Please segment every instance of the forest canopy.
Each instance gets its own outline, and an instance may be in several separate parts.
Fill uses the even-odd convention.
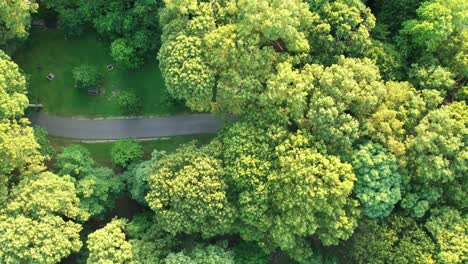
[[[466,263],[468,259],[468,183],[468,2],[460,0],[74,0],[13,1],[0,3],[0,263],[139,263],[183,264],[188,263],[299,263]],[[42,19],[57,26],[69,38],[78,38],[91,32],[98,34],[116,66],[134,72],[148,63],[158,63],[169,101],[185,104],[187,111],[210,113],[223,121],[223,126],[209,143],[191,142],[171,151],[147,150],[144,143],[131,139],[117,140],[109,150],[107,164],[98,163],[87,148],[79,144],[68,145],[54,153],[44,128],[33,128],[29,120],[30,78],[15,62],[15,48],[23,45],[33,22]],[[87,90],[100,84],[102,77],[92,65],[83,64],[72,71],[77,88]],[[131,200],[132,213],[122,212],[122,199]],[[139,106],[125,114],[140,114],[144,109]]]

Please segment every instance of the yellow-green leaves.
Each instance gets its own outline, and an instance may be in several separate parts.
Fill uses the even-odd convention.
[[[0,210],[0,255],[0,263],[57,263],[73,252],[78,252],[82,245],[79,234],[82,228],[78,223],[87,219],[90,215],[79,207],[79,200],[76,194],[75,186],[69,177],[61,177],[48,172],[22,180],[19,186],[15,187],[6,206]]]
[[[440,108],[429,113],[420,123],[416,128],[416,136],[408,141],[408,167],[411,172],[411,180],[412,190],[408,196],[403,201],[402,206],[408,210],[415,216],[422,217],[432,204],[441,200],[444,189],[450,186],[461,184],[467,180],[468,172],[468,110],[467,105],[463,102],[457,102]],[[451,197],[457,193],[447,192],[445,198],[454,201]]]
[[[45,169],[42,163],[44,158],[39,151],[40,146],[35,141],[33,129],[28,126],[29,122],[25,119],[15,120],[11,121],[6,119],[2,120],[0,118],[0,155],[1,159],[0,168],[0,175],[10,175],[14,170],[18,170],[22,176],[36,173]]]
[[[127,222],[123,219],[114,219],[104,227],[96,231],[88,236],[87,245],[89,252],[87,263],[92,264],[133,264],[132,246],[126,239],[125,231]]]
[[[27,30],[29,29],[31,20],[31,14],[37,11],[38,5],[35,0],[28,1],[20,0],[10,0],[6,1],[0,1],[0,23],[3,27],[0,27],[0,45],[4,45],[6,41],[16,38],[25,38],[28,34]]]
[[[463,263],[468,261],[468,251],[467,247],[468,243],[468,215],[451,208],[443,208],[431,211],[432,215],[426,223],[426,227],[435,239],[439,250],[437,257],[438,262],[443,264],[456,263]]]
[[[11,60],[10,57],[0,50],[0,119],[11,118],[16,118],[22,116],[28,104],[28,100],[26,96],[26,78],[20,73],[18,65]],[[2,8],[0,2],[0,11]],[[1,44],[1,37],[0,42]]]
[[[223,171],[220,160],[211,157],[199,150],[192,144],[181,148],[174,154],[166,156],[159,160],[155,166],[153,175],[149,177],[150,190],[146,198],[149,205],[155,212],[158,220],[165,230],[173,234],[184,233],[200,233],[204,236],[208,237],[229,232],[233,221],[234,211],[228,200],[227,193],[227,186],[223,178]]]

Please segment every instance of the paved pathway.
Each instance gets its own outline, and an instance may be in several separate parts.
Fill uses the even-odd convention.
[[[112,140],[124,138],[152,138],[170,136],[188,135],[208,133],[216,133],[222,126],[223,122],[208,114],[190,114],[165,117],[160,117],[113,119],[101,119],[97,120],[87,119],[80,119],[52,116],[42,112],[32,114],[30,119],[33,124],[45,127],[50,135],[67,138],[86,140]]]

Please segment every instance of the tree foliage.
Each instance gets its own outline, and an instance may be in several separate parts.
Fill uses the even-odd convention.
[[[434,258],[435,246],[428,234],[413,219],[403,216],[395,215],[383,220],[374,220],[368,219],[361,222],[360,227],[356,230],[355,234],[349,243],[349,254],[356,263],[374,263],[378,264],[391,263],[401,264],[406,263],[436,263]]]
[[[28,100],[26,96],[26,78],[21,74],[18,65],[11,60],[10,57],[0,50],[0,119],[11,118],[16,118],[22,116],[26,107],[28,104]],[[0,9],[3,13],[3,9],[0,5]],[[18,3],[21,1],[13,1]]]
[[[184,251],[169,254],[165,259],[164,263],[167,264],[230,264],[234,264],[234,256],[232,252],[224,250],[224,249],[218,246],[209,245],[204,247],[202,246],[198,246],[191,250],[190,252]]]
[[[466,180],[468,173],[467,141],[468,127],[468,108],[464,102],[457,102],[432,111],[425,117],[421,121],[416,128],[416,134],[408,143],[408,154],[411,186],[409,191],[402,203],[402,207],[406,208],[412,215],[419,217],[423,216],[435,203],[452,203],[460,209],[464,209],[467,205],[460,191],[451,191],[461,186]]]
[[[234,210],[228,200],[226,192],[227,186],[222,177],[223,171],[220,161],[202,152],[193,143],[179,149],[173,154],[165,156],[156,163],[153,174],[149,178],[150,189],[146,199],[149,205],[155,212],[157,218],[165,230],[173,234],[182,233],[200,233],[206,237],[223,234],[231,230]]]
[[[104,227],[92,233],[88,236],[87,245],[89,252],[87,263],[105,264],[116,263],[127,264],[136,263],[133,261],[132,246],[126,239],[125,232],[127,222],[123,219],[114,219]]]
[[[356,186],[354,190],[364,208],[363,213],[371,218],[388,216],[393,209],[395,204],[401,200],[401,188],[402,178],[398,171],[398,168],[395,157],[393,156],[380,145],[373,143],[368,143],[355,152],[352,158],[353,169],[357,177]]]
[[[88,213],[79,207],[79,202],[74,184],[69,177],[60,177],[49,172],[46,172],[22,181],[19,186],[14,188],[6,206],[0,210],[0,231],[2,235],[0,239],[0,262],[5,263],[56,263],[73,252],[78,252],[82,245],[79,234],[82,228],[78,222],[84,221],[89,217]]]
[[[120,140],[114,143],[111,150],[111,157],[112,163],[116,166],[125,168],[131,164],[131,163],[140,161],[143,156],[143,148],[137,141],[129,139],[123,139],[125,140]]]
[[[24,38],[28,36],[28,30],[30,26],[31,20],[31,13],[37,12],[38,6],[35,0],[28,1],[18,0],[13,0],[9,1],[2,1],[0,4],[0,46],[3,46],[7,41],[18,38]]]
[[[467,215],[455,209],[446,207],[444,208],[438,209],[431,211],[431,216],[425,225],[426,227],[435,239],[438,250],[437,259],[438,263],[462,263],[467,261],[468,255],[466,246],[468,242],[468,236],[467,232],[468,228],[468,219]]]

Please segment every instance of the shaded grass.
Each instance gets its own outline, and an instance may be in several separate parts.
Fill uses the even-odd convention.
[[[91,31],[78,38],[67,39],[61,30],[32,30],[29,38],[25,46],[16,52],[13,58],[20,66],[28,78],[28,93],[31,103],[43,103],[46,111],[50,113],[65,116],[84,116],[93,117],[120,116],[125,115],[116,102],[115,98],[119,91],[125,90],[134,92],[141,99],[143,115],[169,115],[187,111],[184,106],[173,101],[168,94],[154,53],[154,59],[149,59],[148,63],[137,70],[132,71],[122,69],[114,64],[114,70],[107,72],[106,65],[113,63],[110,53],[109,43],[101,39],[97,33]],[[88,64],[96,67],[103,76],[103,83],[102,87],[104,94],[100,96],[89,96],[84,92],[76,89],[72,74],[73,68],[83,64]],[[50,81],[45,78],[49,72],[55,74],[55,79]]]
[[[152,140],[138,141],[144,147],[144,159],[149,159],[152,152],[154,149],[166,151],[168,153],[174,152],[180,145],[196,140],[201,145],[206,144],[214,138],[215,134],[201,134],[203,135],[184,136],[180,136],[156,139]],[[90,151],[91,155],[95,162],[102,166],[112,167],[110,155],[111,149],[113,145],[113,142],[96,143],[83,143],[79,141],[49,136],[49,139],[57,154],[61,152],[63,148],[72,144],[81,144]]]

